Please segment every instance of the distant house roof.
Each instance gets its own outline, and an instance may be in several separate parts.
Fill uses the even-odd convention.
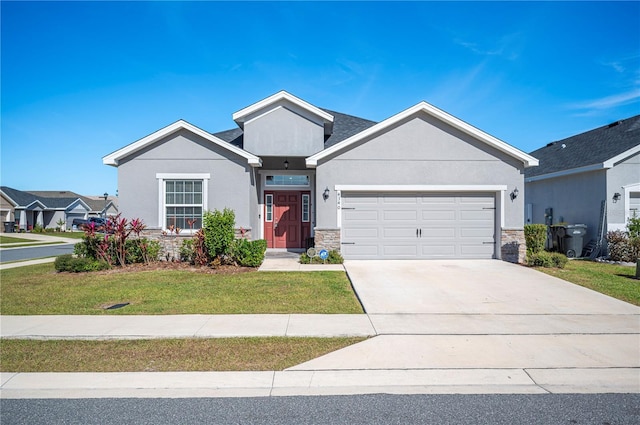
[[[613,167],[616,163],[640,152],[640,114],[633,117],[615,122],[565,139],[550,143],[544,147],[529,153],[540,160],[539,167],[524,170],[527,181],[532,181],[564,175]]]
[[[5,186],[1,186],[0,189],[4,195],[10,199],[18,208],[31,206],[37,204],[42,208],[58,210],[70,208],[75,202],[80,202],[84,207],[93,212],[101,212],[105,207],[105,203],[104,198],[83,196],[71,191],[22,191]],[[115,204],[113,196],[108,199],[108,204]]]

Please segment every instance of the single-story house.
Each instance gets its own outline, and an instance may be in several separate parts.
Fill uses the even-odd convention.
[[[0,212],[3,222],[14,222],[20,230],[31,230],[34,226],[38,225],[44,228],[58,228],[60,220],[64,222],[64,228],[71,230],[73,219],[78,218],[85,219],[90,216],[103,217],[109,215],[117,214],[117,207],[115,197],[103,198],[82,196],[70,191],[23,191],[4,186],[0,186]],[[6,230],[3,225],[2,230]]]
[[[119,209],[125,218],[142,218],[150,231],[159,233],[175,225],[189,235],[201,226],[203,211],[227,208],[234,209],[237,227],[250,239],[267,239],[268,247],[293,250],[305,248],[314,242],[317,249],[338,249],[346,259],[419,259],[500,258],[510,261],[521,261],[525,250],[523,233],[524,201],[518,193],[524,190],[524,170],[539,163],[535,158],[423,101],[379,123],[320,108],[282,90],[233,114],[237,128],[212,134],[181,119],[104,157],[102,163],[118,168]]]
[[[529,154],[539,159],[539,167],[525,169],[525,185],[526,223],[562,223],[587,225],[586,243],[591,240],[603,242],[597,231],[601,228],[601,234],[611,230],[624,229],[630,217],[640,216],[640,114],[549,144]]]

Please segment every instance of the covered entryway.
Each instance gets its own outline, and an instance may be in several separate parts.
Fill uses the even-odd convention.
[[[264,224],[265,234],[268,248],[303,248],[310,235],[310,192],[300,191],[265,191],[265,210],[264,214],[265,220]]]
[[[341,205],[342,228],[341,243],[342,253],[346,259],[455,259],[459,258],[482,259],[490,259],[495,257],[496,212],[495,193],[370,193],[346,192],[342,194]]]

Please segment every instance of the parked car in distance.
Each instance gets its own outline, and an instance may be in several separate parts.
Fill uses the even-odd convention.
[[[99,217],[90,217],[87,219],[79,219],[77,218],[72,221],[72,226],[75,226],[76,228],[84,230],[93,223],[95,230],[102,233],[105,229],[106,223],[106,219]]]

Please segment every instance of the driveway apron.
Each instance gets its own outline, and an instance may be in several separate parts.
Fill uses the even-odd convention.
[[[633,392],[640,392],[640,308],[522,266],[495,260],[433,261],[345,261],[345,268],[378,336],[360,343],[296,366],[291,370],[412,369],[436,369],[449,370],[472,369],[521,369],[535,382],[538,375],[548,381],[554,375],[566,379],[567,374],[601,389],[608,376],[612,382],[620,379],[620,371],[624,370],[626,388]]]

